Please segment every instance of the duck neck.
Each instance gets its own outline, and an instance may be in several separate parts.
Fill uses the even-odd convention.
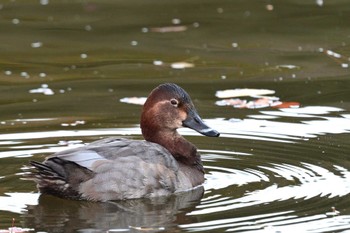
[[[204,172],[203,166],[201,160],[200,155],[197,151],[197,148],[183,137],[175,130],[173,131],[168,131],[164,132],[164,131],[156,133],[151,133],[151,135],[144,135],[145,139],[152,142],[159,144],[166,148],[174,157],[177,161],[183,164],[188,166],[192,166],[203,172]]]

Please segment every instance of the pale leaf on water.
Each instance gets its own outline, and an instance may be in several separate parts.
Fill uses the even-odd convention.
[[[274,94],[275,92],[274,90],[264,89],[255,89],[245,88],[243,89],[236,89],[220,90],[216,92],[216,97],[221,98],[230,98],[234,97],[251,96],[257,96]]]

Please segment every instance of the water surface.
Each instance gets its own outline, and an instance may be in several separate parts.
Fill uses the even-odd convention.
[[[181,1],[19,1],[0,1],[0,162],[0,231],[11,227],[13,217],[17,226],[35,232],[278,232],[350,232],[350,173],[349,152],[350,128],[349,21],[350,5],[345,1],[337,0],[331,1]],[[30,160],[42,160],[51,153],[82,145],[107,136],[120,136],[135,139],[142,139],[138,124],[141,106],[119,102],[124,97],[146,97],[155,86],[165,82],[176,82],[189,92],[200,114],[210,126],[221,132],[221,138],[206,138],[188,129],[180,129],[181,133],[198,147],[202,155],[206,171],[206,181],[204,185],[190,192],[152,200],[138,200],[104,203],[77,202],[38,194],[33,183],[20,179],[23,173],[28,172]],[[237,108],[217,105],[216,91],[237,88],[272,89],[276,98],[283,103],[298,103],[298,107]],[[245,95],[241,100],[254,101],[261,97]]]

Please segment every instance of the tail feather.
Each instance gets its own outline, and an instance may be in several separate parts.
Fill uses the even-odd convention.
[[[59,179],[63,180],[66,179],[51,168],[51,167],[39,162],[35,161],[30,161],[30,164],[35,167],[36,171],[37,170],[35,174],[36,175],[43,178],[48,179]]]
[[[42,163],[35,161],[30,161],[30,164],[36,169],[33,173],[27,176],[28,179],[34,180],[37,184],[38,189],[43,193],[50,194],[67,198],[80,199],[81,195],[78,190],[80,183],[92,178],[94,173],[92,171],[73,162],[54,157],[47,160]]]

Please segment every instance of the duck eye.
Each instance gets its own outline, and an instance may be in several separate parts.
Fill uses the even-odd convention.
[[[170,102],[173,106],[177,107],[178,105],[178,101],[175,99],[171,99]]]

